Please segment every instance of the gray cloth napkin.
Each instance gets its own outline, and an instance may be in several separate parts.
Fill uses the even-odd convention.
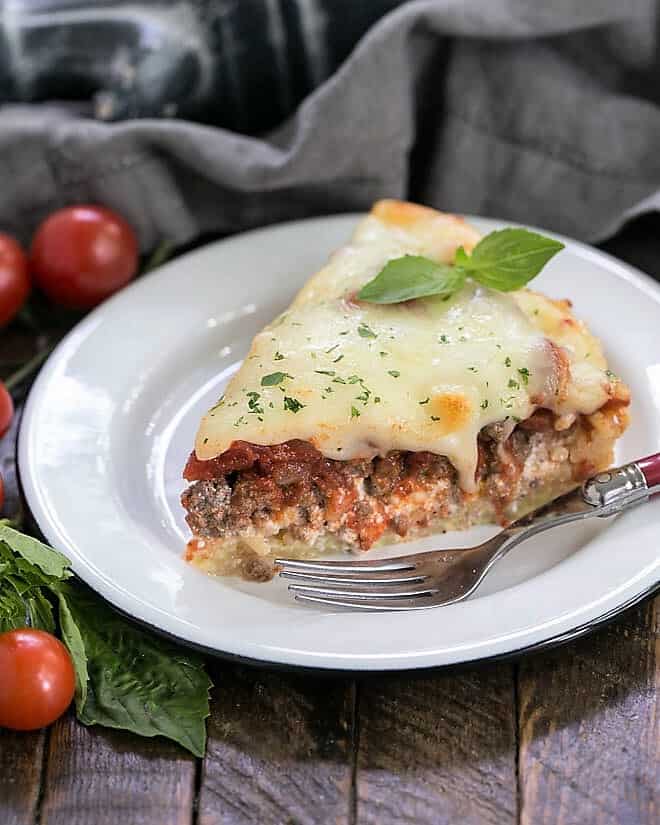
[[[164,239],[180,245],[206,232],[224,233],[282,220],[349,210],[363,210],[379,197],[409,197],[445,210],[493,216],[553,229],[586,240],[600,240],[615,232],[631,217],[660,207],[660,107],[657,9],[653,0],[551,0],[421,0],[400,6],[371,28],[340,68],[305,99],[293,116],[273,133],[258,138],[178,120],[134,120],[108,124],[80,117],[63,105],[6,105],[0,109],[0,228],[27,240],[36,223],[56,207],[75,202],[98,202],[119,210],[138,230],[144,251]]]

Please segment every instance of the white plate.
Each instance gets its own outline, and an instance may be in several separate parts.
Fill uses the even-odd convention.
[[[181,560],[188,533],[178,499],[184,484],[180,476],[201,414],[216,398],[246,352],[252,336],[284,307],[297,289],[350,234],[358,216],[341,216],[290,223],[244,234],[183,256],[131,286],[90,314],[61,343],[39,375],[28,402],[20,431],[19,462],[28,503],[47,539],[71,558],[76,574],[122,611],[186,642],[222,653],[264,662],[335,669],[380,670],[446,665],[510,653],[574,635],[652,590],[659,580],[660,499],[609,523],[572,525],[523,544],[500,563],[470,601],[430,611],[368,615],[311,608],[293,602],[281,581],[254,585],[232,579],[211,579]],[[632,386],[634,423],[619,444],[618,460],[633,459],[660,449],[660,287],[646,276],[593,249],[564,238],[568,249],[554,259],[534,284],[553,297],[571,296],[577,312],[603,340],[612,366]],[[413,542],[403,550],[467,544],[492,531],[484,528]],[[503,225],[492,221],[474,220],[483,232]]]

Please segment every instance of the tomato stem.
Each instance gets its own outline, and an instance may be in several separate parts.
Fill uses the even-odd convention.
[[[54,348],[54,344],[46,347],[40,352],[30,359],[16,371],[10,375],[4,383],[7,390],[10,391],[20,384],[38,368]]]

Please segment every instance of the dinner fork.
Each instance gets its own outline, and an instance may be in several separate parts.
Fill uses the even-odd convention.
[[[474,547],[423,552],[383,560],[319,561],[276,559],[280,576],[293,582],[288,588],[299,601],[372,611],[403,611],[425,609],[451,604],[465,599],[475,591],[495,564],[517,545],[531,537],[560,525],[591,518],[611,517],[647,501],[651,496],[660,492],[660,453],[600,473],[589,479],[577,490],[510,524],[493,537]]]

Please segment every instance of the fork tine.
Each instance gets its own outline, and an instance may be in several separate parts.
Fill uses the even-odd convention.
[[[385,585],[380,587],[367,585],[361,582],[348,583],[335,587],[329,587],[322,584],[317,586],[312,584],[290,584],[288,589],[295,594],[338,597],[347,597],[359,599],[390,599],[413,598],[421,596],[427,597],[434,594],[437,589],[423,584],[401,584],[389,586]]]
[[[364,562],[352,562],[330,561],[323,562],[287,559],[275,559],[275,565],[283,571],[317,572],[340,573],[382,572],[412,570],[416,567],[415,561],[405,557],[394,559],[372,560]]]
[[[438,606],[438,601],[424,597],[397,600],[389,599],[377,599],[367,600],[347,596],[339,597],[308,595],[301,593],[295,593],[296,601],[308,603],[321,604],[329,606],[351,608],[359,610],[375,612],[380,611],[406,611],[428,609]]]
[[[387,571],[364,573],[353,573],[341,575],[322,573],[294,571],[282,571],[279,576],[285,579],[303,583],[346,584],[356,583],[366,585],[375,584],[390,585],[423,582],[428,576],[409,571]]]

